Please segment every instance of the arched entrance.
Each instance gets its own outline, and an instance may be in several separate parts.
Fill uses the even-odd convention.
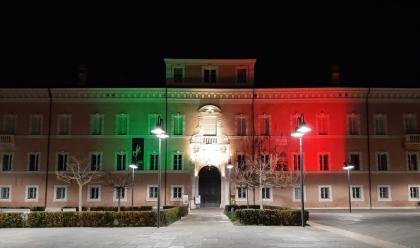
[[[201,207],[220,207],[221,199],[221,176],[219,170],[214,166],[204,166],[199,172],[199,194],[201,198]]]

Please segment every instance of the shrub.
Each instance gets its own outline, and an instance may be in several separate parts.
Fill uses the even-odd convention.
[[[157,211],[124,211],[120,212],[108,211],[91,211],[89,212],[35,212],[28,214],[27,226],[32,227],[109,227],[113,226],[117,227],[134,226],[156,226],[157,216]],[[188,213],[188,206],[181,206],[168,209],[166,209],[161,212],[161,221],[162,225],[168,225],[178,220]],[[23,226],[23,222],[20,226]]]
[[[24,221],[23,214],[21,213],[0,213],[0,228],[6,228],[19,227],[23,227],[24,225]]]
[[[301,224],[301,214],[300,210],[287,210],[265,209],[261,210],[249,209],[239,210],[235,211],[235,217],[239,220],[241,224],[250,225],[292,225],[296,226]],[[309,215],[308,211],[305,211],[305,223],[309,219]]]
[[[269,209],[284,210],[291,210],[291,208],[278,206],[265,205],[264,204],[263,209]]]
[[[135,206],[131,207],[132,206],[128,207],[120,207],[120,211],[150,211],[153,209],[152,206]],[[90,211],[118,211],[118,207],[89,207]],[[85,210],[85,208],[82,209]]]
[[[226,205],[225,208],[225,213],[231,212],[231,210],[235,211],[239,209],[258,209],[261,207],[258,205]]]
[[[38,207],[34,207],[30,208],[31,212],[34,211],[45,211],[45,207],[41,206],[36,206]]]
[[[170,209],[175,207],[177,206],[171,206],[167,205],[162,207],[164,208],[162,209]]]

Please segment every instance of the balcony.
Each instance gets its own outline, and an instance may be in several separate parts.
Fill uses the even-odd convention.
[[[14,141],[14,135],[7,135],[1,134],[0,137],[0,147],[3,148],[9,147],[13,147],[15,142]]]
[[[405,148],[411,150],[420,150],[420,134],[409,134],[405,135]]]
[[[230,150],[229,140],[227,136],[222,135],[216,136],[207,136],[197,134],[199,135],[194,135],[191,139],[190,145],[191,151],[191,157],[192,161],[197,161],[203,165],[211,165],[218,166],[227,161],[230,155],[229,148]]]

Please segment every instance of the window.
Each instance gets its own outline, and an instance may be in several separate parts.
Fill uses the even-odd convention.
[[[67,186],[56,186],[58,185],[54,186],[54,201],[67,201]]]
[[[153,129],[157,126],[158,116],[160,115],[156,114],[149,114],[148,117],[149,133],[151,133]]]
[[[113,201],[127,201],[127,187],[123,187],[115,186],[114,188]]]
[[[32,185],[27,185],[25,188],[25,201],[38,201],[38,186]]]
[[[237,154],[237,164],[239,169],[244,170],[246,165],[245,162],[246,164],[245,159],[245,155],[243,154]]]
[[[260,157],[260,161],[264,169],[265,168],[266,170],[270,170],[270,155],[268,154],[261,154]]]
[[[320,153],[318,154],[319,160],[319,170],[324,171],[328,171],[329,169],[329,154],[327,153]]]
[[[98,171],[101,170],[102,158],[102,153],[98,152],[91,152],[90,155],[90,170],[94,171]]]
[[[362,186],[358,185],[352,185],[351,188],[351,200],[356,201],[363,201],[364,197],[363,196],[363,190]]]
[[[288,165],[287,156],[286,152],[282,151],[277,158],[276,170],[279,171],[288,171],[289,169]]]
[[[265,200],[272,200],[272,189],[269,187],[263,187],[262,190],[262,199]]]
[[[59,114],[58,117],[58,127],[57,134],[60,135],[70,135],[71,125],[71,115],[69,114]]]
[[[206,83],[215,83],[217,80],[217,72],[216,68],[212,68],[208,67],[203,69],[203,81]]]
[[[66,171],[67,169],[68,157],[68,153],[67,153],[62,152],[57,154],[57,170],[60,171]]]
[[[241,114],[241,115],[236,118],[236,135],[239,136],[246,136],[247,134],[247,118]]]
[[[293,189],[293,201],[301,201],[301,187],[299,186],[294,186]],[[306,201],[306,188],[304,185],[304,201]]]
[[[3,130],[4,134],[16,134],[16,122],[17,116],[14,114],[7,114],[3,116]]]
[[[236,71],[236,82],[239,83],[247,83],[248,75],[248,70],[245,68],[237,68]]]
[[[173,154],[173,170],[182,170],[183,159],[182,154],[181,155],[178,151],[176,154]]]
[[[420,199],[420,186],[416,185],[410,185],[408,186],[409,192],[409,201],[419,201]]]
[[[178,114],[173,115],[172,118],[173,131],[173,135],[183,135],[184,133],[184,117],[185,116]]]
[[[39,170],[40,154],[39,152],[30,152],[32,153],[28,153],[28,170],[31,171],[37,171]]]
[[[386,120],[387,118],[385,114],[375,114],[374,117],[374,134],[377,135],[385,135],[386,133]]]
[[[271,119],[269,115],[263,114],[265,115],[261,115],[259,119],[260,135],[265,136],[269,136],[270,134],[270,119]]]
[[[202,120],[202,126],[204,133],[202,134],[206,135],[213,136],[217,134],[217,117],[215,116],[204,116]]]
[[[126,170],[127,162],[127,156],[125,152],[118,152],[120,153],[116,153],[116,169],[119,171]]]
[[[389,185],[378,185],[378,201],[390,201],[391,199],[391,189]]]
[[[331,186],[319,186],[319,201],[332,201],[332,197]]]
[[[159,155],[157,154],[150,154],[150,170],[158,170],[158,163]]]
[[[354,166],[354,169],[352,170],[360,170],[361,166],[360,165],[361,160],[361,156],[359,152],[349,152],[348,157],[349,163]]]
[[[95,113],[90,116],[90,134],[93,135],[103,135],[104,133],[104,116],[103,114]]]
[[[11,186],[9,185],[0,185],[0,201],[11,201]]]
[[[176,83],[182,83],[184,80],[184,68],[182,67],[174,67],[173,70],[173,81]]]
[[[101,186],[93,185],[89,185],[87,188],[88,192],[88,196],[87,200],[90,201],[100,201],[101,199]]]
[[[122,113],[121,113],[116,116],[116,134],[119,135],[127,135],[128,133],[128,122],[129,118],[128,114]]]
[[[417,125],[416,114],[412,113],[406,113],[408,114],[404,114],[403,121],[404,119],[404,131],[406,134],[410,134],[417,133]]]
[[[318,131],[317,134],[320,135],[328,135],[329,131],[329,115],[326,114],[322,112],[316,116],[317,130]]]
[[[347,116],[347,126],[348,134],[351,135],[360,135],[360,114],[357,114],[353,113]]]
[[[147,201],[156,201],[158,197],[158,189],[157,185],[148,185],[147,192]]]
[[[31,115],[30,116],[30,129],[29,131],[30,135],[41,135],[42,125],[42,115],[38,114],[33,114]]]
[[[300,171],[301,157],[298,153],[293,153],[293,170],[298,171]],[[302,158],[302,163],[303,165],[304,161]]]
[[[417,171],[418,169],[418,153],[416,152],[408,152],[407,154],[407,158],[408,170],[413,171]]]
[[[237,200],[246,200],[247,196],[247,189],[244,187],[237,187]]]
[[[172,185],[171,188],[171,201],[177,201],[182,200],[183,190],[183,186],[177,185]]]
[[[12,169],[13,158],[13,154],[11,153],[2,153],[2,171],[11,171]]]
[[[377,166],[379,171],[387,171],[389,169],[388,166],[388,153],[384,152],[380,152],[376,153],[377,162]]]

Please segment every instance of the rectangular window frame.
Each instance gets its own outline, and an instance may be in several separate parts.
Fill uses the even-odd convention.
[[[330,135],[330,115],[322,112],[316,115],[316,134],[321,136]]]
[[[235,67],[235,83],[240,84],[247,84],[249,81],[249,68],[246,66],[239,66]],[[245,78],[245,81],[243,81],[239,80],[239,72],[240,70],[244,70],[246,71],[245,76],[246,74]]]
[[[147,185],[146,200],[146,201],[151,202],[157,202],[158,190],[159,190],[158,185]],[[150,197],[150,195],[151,191],[150,193],[151,188],[156,188],[156,193],[154,189],[153,191],[153,194],[156,194],[156,197]]]
[[[100,171],[102,170],[103,158],[103,153],[101,152],[89,152],[89,170],[92,171]],[[92,157],[95,156],[96,158],[96,165],[95,170],[92,163]],[[97,159],[98,157],[100,158],[99,161],[99,163],[97,163]]]
[[[115,134],[119,136],[124,136],[129,135],[129,123],[130,119],[128,114],[126,113],[120,113],[116,115],[115,120]],[[121,120],[124,119],[125,119],[125,128],[123,125],[122,127]]]
[[[0,169],[1,172],[10,172],[14,170],[14,153],[12,152],[2,152],[1,155],[0,159],[1,164]],[[4,156],[9,156],[9,162],[6,169],[4,162]]]
[[[414,113],[405,113],[403,116],[403,130],[405,134],[413,134],[417,133],[417,115]],[[411,124],[413,125],[411,128],[409,124]],[[410,122],[408,120],[412,121],[412,123],[408,123]]]
[[[60,136],[64,136],[71,135],[72,123],[72,115],[63,113],[64,114],[58,114],[57,117],[57,135]],[[62,130],[63,126],[67,128],[67,130]],[[65,123],[63,122],[67,122],[67,124]]]
[[[348,152],[348,162],[353,165],[354,165],[351,159],[352,154],[353,155],[357,155],[359,158],[359,168],[356,167],[352,170],[357,171],[361,171],[362,169],[362,154],[361,152],[357,152],[351,151],[352,152]]]
[[[113,188],[113,202],[118,202],[118,198],[117,196],[118,192],[118,188],[119,187],[115,186]],[[122,202],[127,202],[128,196],[127,197],[128,191],[128,187],[124,187],[124,197],[119,200]]]
[[[99,202],[101,201],[101,197],[102,191],[101,185],[88,185],[87,188],[87,202]],[[94,188],[98,188],[98,198],[92,198],[91,189]]]
[[[30,171],[40,171],[41,159],[41,152],[28,152],[27,155],[27,170]],[[31,167],[31,156],[37,156],[37,159],[36,170],[32,170]]]
[[[184,83],[185,81],[185,66],[180,66],[176,65],[178,66],[173,66],[172,69],[172,81],[175,83]],[[176,80],[175,74],[175,70],[178,69],[180,69],[182,72],[182,76],[180,81],[178,80]]]
[[[364,192],[363,185],[350,185],[351,192],[350,193],[351,197],[351,201],[357,202],[361,202],[365,200],[364,197]],[[354,191],[353,193],[354,188],[359,188],[360,190],[360,198],[354,198]]]
[[[4,134],[6,134],[15,135],[17,130],[17,115],[13,113],[8,113],[10,114],[4,114],[2,119],[3,123],[2,128]],[[7,129],[9,129],[8,124],[12,124],[10,126],[10,130]],[[7,122],[10,121],[10,123]]]
[[[248,188],[244,187],[237,186],[235,189],[235,195],[236,201],[246,201],[247,199],[247,189]]]
[[[128,153],[124,151],[119,151],[121,152],[116,152],[115,155],[115,170],[118,171],[126,171],[128,167],[128,162],[127,157],[128,159]],[[123,167],[123,169],[119,169],[118,166],[119,161],[118,156],[120,155],[125,156]]]
[[[273,188],[270,186],[265,186],[261,188],[262,200],[268,202],[272,202],[273,200]],[[269,189],[269,198],[264,198],[267,196],[267,192],[263,192],[267,190],[266,189]]]
[[[12,200],[12,185],[0,185],[0,202],[11,202]],[[2,195],[3,188],[7,188],[9,189],[8,194],[8,198],[1,198],[1,193]]]
[[[406,160],[407,170],[410,171],[419,171],[419,152],[406,152]],[[411,160],[412,162],[411,157],[413,155],[417,156],[416,157],[416,161],[414,162],[416,162],[415,167],[416,165],[416,169],[413,169],[411,166]]]
[[[376,167],[377,171],[390,171],[390,159],[389,152],[375,152]],[[387,162],[386,165],[386,170],[380,169],[380,166],[378,156],[380,155],[386,155]]]
[[[54,185],[54,194],[53,201],[56,202],[66,202],[68,199],[68,185]],[[65,189],[64,193],[65,191],[65,197],[61,199],[62,198],[58,199],[57,196],[57,192],[58,188],[63,188]]]
[[[172,114],[171,117],[171,125],[172,135],[177,136],[181,136],[185,135],[185,115],[183,115],[178,113],[176,114]],[[176,123],[178,124],[178,126],[177,127]],[[178,123],[176,122],[180,122],[182,123]],[[180,124],[180,129],[179,127]]]
[[[378,185],[377,188],[377,193],[378,201],[392,201],[391,186],[392,185]],[[388,188],[388,198],[382,198],[381,196],[380,189],[382,188]]]
[[[173,201],[182,201],[182,195],[184,195],[184,185],[171,185],[171,196],[170,200]],[[174,197],[175,189],[176,188],[181,189],[181,193],[180,197]]]
[[[29,135],[34,136],[38,136],[42,135],[43,127],[43,115],[41,114],[31,114],[30,116],[29,129],[28,131]],[[34,125],[35,121],[39,120],[39,132],[35,132]]]
[[[331,202],[333,201],[333,197],[332,186],[330,185],[320,185],[319,187],[318,185],[319,201],[320,202]],[[329,198],[322,198],[322,188],[328,188],[328,193]]]
[[[27,202],[38,202],[39,194],[39,186],[37,185],[25,185],[25,197],[24,201]],[[36,197],[34,198],[29,198],[28,195],[29,197],[29,192],[30,188],[35,188],[36,190]]]
[[[292,189],[292,201],[295,202],[299,202],[301,201],[300,196],[301,195],[300,190],[301,187],[299,186],[293,186]],[[304,191],[304,202],[308,201],[307,200],[307,193],[306,186],[303,187]],[[297,199],[296,194],[296,189],[299,189],[299,196]]]
[[[420,200],[420,185],[408,185],[408,200],[411,201],[419,202]],[[411,188],[417,188],[417,197],[415,198],[412,197],[411,192]]]
[[[216,83],[219,81],[219,71],[218,66],[203,66],[202,69],[202,82],[207,84],[211,84]],[[215,77],[213,82],[211,75],[210,77],[209,75],[209,79],[207,82],[205,76],[205,71],[207,70],[214,70],[215,72]]]
[[[90,135],[97,136],[104,135],[104,121],[105,117],[104,114],[100,113],[95,113],[90,115]]]
[[[177,171],[182,171],[184,168],[184,154],[182,152],[178,151],[174,152],[173,151],[171,158],[171,163],[172,167],[171,165],[172,170]],[[175,156],[181,156],[180,164],[176,166],[179,166],[177,167],[176,168],[175,157]],[[177,160],[179,160],[178,158]]]
[[[361,135],[361,125],[360,114],[356,113],[352,113],[347,115],[347,135],[355,136],[360,135]]]
[[[329,152],[319,152],[317,153],[318,167],[319,171],[330,171],[331,169],[331,153]],[[326,168],[325,170],[324,156],[327,156],[327,161]],[[322,155],[322,160],[321,158]]]
[[[67,169],[67,166],[69,159],[69,152],[57,152],[56,155],[56,166],[55,164],[56,168],[55,167],[56,171],[67,171],[68,167]],[[66,167],[65,169],[67,170],[59,170],[59,156],[61,155],[65,155],[66,157],[66,164],[64,166]]]
[[[383,136],[388,134],[387,115],[382,113],[377,113],[373,115],[373,130],[374,135],[379,136]],[[379,126],[378,125],[380,120],[384,121],[383,122],[383,130],[379,130]]]

